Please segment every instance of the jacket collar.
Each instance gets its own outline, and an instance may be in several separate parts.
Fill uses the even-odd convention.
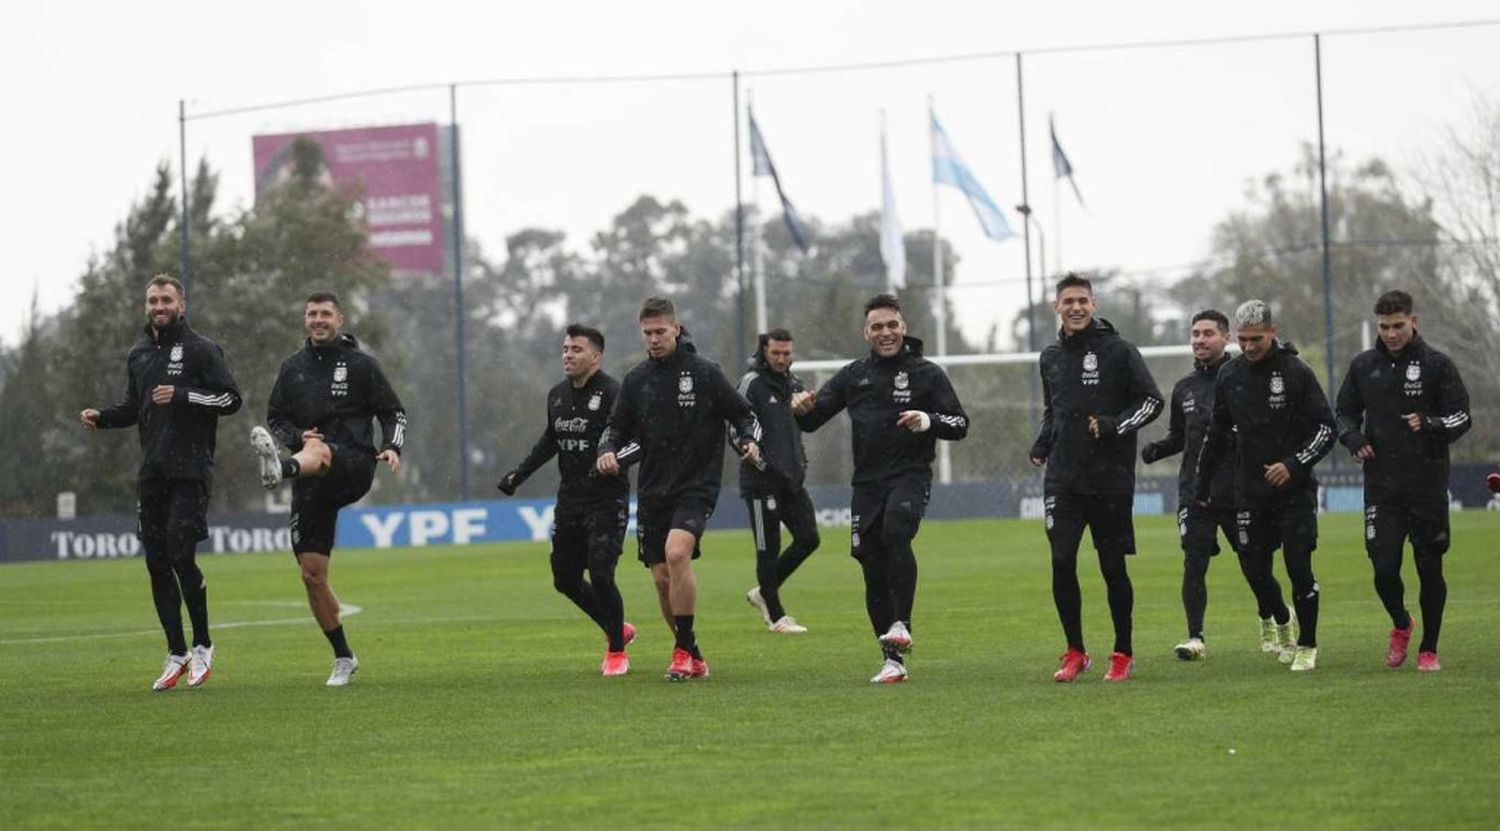
[[[1375,348],[1386,358],[1390,360],[1400,360],[1419,359],[1425,351],[1425,343],[1418,332],[1414,332],[1413,338],[1402,351],[1399,355],[1393,355],[1386,346],[1383,340],[1377,338]]]
[[[179,315],[177,319],[171,326],[158,331],[148,322],[144,328],[144,334],[151,342],[160,345],[166,345],[180,343],[191,330],[184,315]]]

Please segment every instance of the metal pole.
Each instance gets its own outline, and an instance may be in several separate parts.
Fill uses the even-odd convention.
[[[183,289],[183,301],[187,299],[190,275],[190,213],[188,183],[186,172],[187,163],[186,150],[186,132],[185,99],[179,99],[179,158],[182,200],[181,213],[181,252],[180,279]]]
[[[453,206],[452,233],[452,251],[454,271],[455,331],[456,359],[456,398],[460,487],[461,500],[466,501],[470,498],[468,468],[468,443],[466,411],[465,307],[463,291],[464,259],[463,255],[464,235],[462,205],[459,126],[457,121],[456,84],[450,84],[450,120],[451,194]]]
[[[742,194],[742,157],[739,94],[740,88],[739,73],[736,69],[732,74],[733,125],[734,133],[734,168],[736,213],[736,275],[737,291],[736,340],[740,369],[746,365],[748,358],[745,327],[746,301],[745,294],[745,218]]]
[[[768,320],[766,290],[764,226],[765,222],[761,208],[759,184],[761,177],[752,170],[751,191],[751,202],[755,210],[755,225],[751,227],[749,240],[751,271],[750,277],[753,293],[757,339],[759,334],[768,331]],[[747,109],[753,123],[753,89],[746,90],[746,101]]]
[[[1334,343],[1334,329],[1331,280],[1330,220],[1326,174],[1326,154],[1325,150],[1321,47],[1320,34],[1314,34],[1319,156],[1319,176],[1321,195],[1322,272],[1323,282],[1325,329],[1325,355],[1328,383],[1328,393],[1331,397],[1337,391],[1335,368]]]
[[[1027,346],[1029,352],[1037,352],[1037,341],[1034,310],[1033,274],[1031,264],[1031,225],[1032,213],[1029,201],[1029,183],[1026,160],[1026,138],[1024,96],[1023,56],[1019,51],[1016,55],[1016,69],[1018,118],[1020,145],[1020,161],[1022,196],[1025,222],[1023,222],[1025,255]],[[1031,420],[1034,425],[1038,423],[1038,379],[1036,374],[1028,373],[1028,384],[1029,394],[1028,403]]]
[[[940,202],[938,182],[934,174],[932,178],[933,198],[933,250],[932,254],[935,292],[933,299],[934,313],[937,329],[936,345],[938,356],[947,356],[947,321],[940,225]],[[941,441],[937,443],[938,480],[942,485],[952,482],[951,451],[949,442]],[[935,121],[935,108],[929,96],[929,130],[932,160],[937,158],[936,134],[933,128]]]

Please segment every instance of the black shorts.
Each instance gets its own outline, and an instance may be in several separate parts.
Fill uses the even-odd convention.
[[[171,537],[187,537],[195,541],[205,540],[208,536],[206,517],[210,493],[206,481],[193,479],[152,479],[138,480],[138,536],[145,545],[153,546]]]
[[[701,557],[701,549],[698,545],[716,505],[716,494],[690,492],[668,497],[638,499],[637,515],[638,559],[648,567],[665,563],[666,558],[665,546],[670,530],[683,530],[693,535],[695,543],[692,559]]]
[[[851,501],[851,557],[861,561],[870,556],[883,556],[885,551],[884,538],[893,532],[910,539],[916,536],[930,498],[930,485],[924,481],[899,481],[877,486],[855,486]]]
[[[1316,504],[1303,503],[1270,507],[1242,508],[1236,510],[1236,540],[1239,551],[1256,554],[1269,554],[1280,548],[1301,548],[1309,552],[1316,550],[1318,533]]]
[[[1435,499],[1416,499],[1388,500],[1366,505],[1365,511],[1365,541],[1367,552],[1371,557],[1393,549],[1395,554],[1399,553],[1408,538],[1415,554],[1429,556],[1441,556],[1447,552],[1451,543],[1448,502],[1445,495]]]
[[[1085,526],[1089,529],[1095,549],[1100,554],[1132,555],[1136,553],[1133,524],[1133,495],[1064,494],[1047,495],[1044,500],[1046,532],[1054,552],[1063,552],[1075,557]]]
[[[554,556],[592,568],[607,564],[612,569],[621,554],[628,522],[628,505],[623,499],[619,501],[580,507],[560,506],[556,512],[552,541]]]
[[[1205,507],[1194,505],[1188,505],[1178,510],[1178,525],[1182,548],[1188,556],[1217,556],[1221,551],[1218,541],[1218,532],[1222,531],[1232,550],[1238,550],[1236,512],[1233,508]]]
[[[358,500],[370,491],[377,462],[374,456],[363,451],[330,444],[332,463],[329,470],[322,476],[295,479],[292,488],[290,527],[294,554],[313,553],[331,555],[335,541],[338,510]]]

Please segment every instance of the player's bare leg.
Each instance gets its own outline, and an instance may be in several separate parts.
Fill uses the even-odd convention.
[[[347,686],[358,666],[358,661],[348,646],[340,619],[340,605],[328,579],[330,557],[325,554],[307,552],[297,555],[310,608],[316,621],[334,649],[335,659],[333,672],[327,682],[329,686]]]
[[[698,541],[690,532],[673,528],[668,535],[665,547],[669,599],[673,619],[676,644],[667,677],[670,681],[707,677],[708,667],[698,647],[693,627],[696,604],[697,588],[696,577],[692,569],[692,558]]]

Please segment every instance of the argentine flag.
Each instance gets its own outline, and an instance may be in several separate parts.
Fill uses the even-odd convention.
[[[986,235],[992,239],[999,241],[1012,237],[1014,233],[1001,212],[957,152],[934,113],[931,118],[933,153],[933,179],[935,183],[956,187],[964,193]]]

